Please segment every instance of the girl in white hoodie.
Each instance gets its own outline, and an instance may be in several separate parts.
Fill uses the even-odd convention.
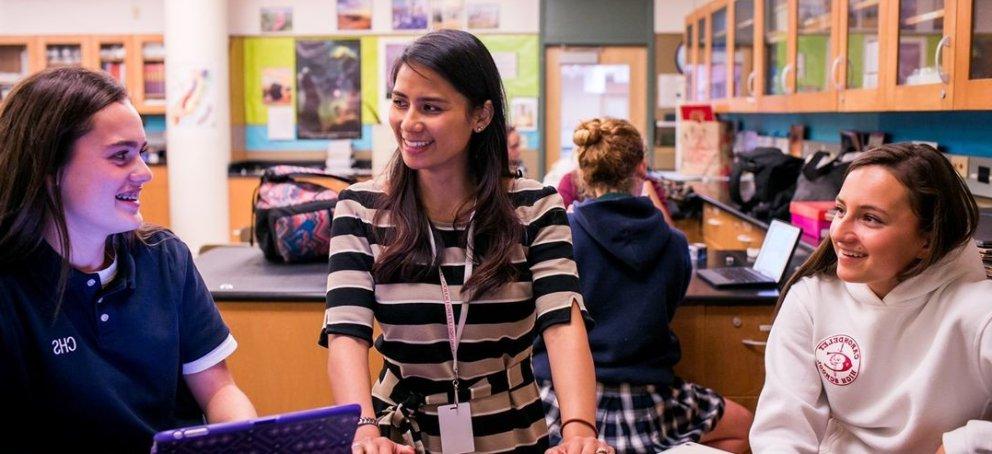
[[[766,353],[766,381],[759,400],[750,439],[753,452],[922,453],[957,453],[990,452],[992,445],[992,281],[987,280],[973,237],[979,215],[974,199],[945,157],[926,145],[890,144],[868,151],[852,163],[837,199],[830,234],[784,287]]]

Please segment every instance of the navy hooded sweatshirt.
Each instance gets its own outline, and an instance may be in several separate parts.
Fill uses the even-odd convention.
[[[597,324],[589,333],[589,341],[594,361],[597,381],[608,384],[672,385],[674,377],[673,367],[681,357],[679,342],[669,328],[669,324],[685,294],[692,273],[686,237],[680,231],[670,228],[648,198],[614,194],[608,194],[598,199],[578,203],[568,217],[573,236],[574,254],[579,273],[581,292],[590,314]],[[550,381],[551,375],[546,348],[539,336],[535,349],[533,365],[536,377]]]

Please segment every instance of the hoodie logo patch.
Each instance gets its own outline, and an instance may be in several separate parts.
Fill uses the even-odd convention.
[[[852,337],[841,334],[829,336],[818,342],[814,350],[817,370],[827,382],[840,386],[845,386],[854,382],[859,376],[862,359],[862,353],[857,343]]]

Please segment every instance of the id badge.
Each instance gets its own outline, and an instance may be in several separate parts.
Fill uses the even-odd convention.
[[[438,413],[442,450],[446,454],[457,454],[475,452],[472,425],[470,403],[463,402],[456,405],[443,405],[438,407]]]

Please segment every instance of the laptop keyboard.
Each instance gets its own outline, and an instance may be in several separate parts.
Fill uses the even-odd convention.
[[[719,274],[731,281],[740,283],[763,282],[768,280],[749,268],[741,267],[731,267],[729,268],[725,268],[718,270]]]

